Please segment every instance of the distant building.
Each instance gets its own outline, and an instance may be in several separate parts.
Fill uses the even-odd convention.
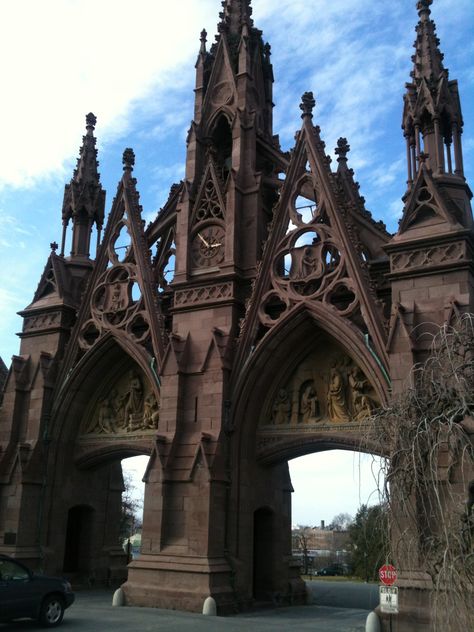
[[[329,562],[343,561],[347,563],[350,559],[350,536],[348,531],[338,531],[322,527],[304,527],[293,529],[292,536],[292,552],[294,557],[302,560],[302,566],[304,562],[305,555],[308,561],[308,566],[317,569]]]

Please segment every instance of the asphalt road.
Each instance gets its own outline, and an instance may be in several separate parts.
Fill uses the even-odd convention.
[[[332,607],[353,608],[372,610],[379,605],[379,586],[376,584],[369,584],[358,582],[310,580],[306,582],[308,593],[308,604],[315,604]]]
[[[208,617],[198,614],[150,608],[120,607],[111,607],[112,591],[81,591],[76,594],[76,602],[66,612],[63,624],[58,628],[64,632],[174,632],[273,632],[287,632],[291,629],[306,632],[365,632],[365,622],[370,609],[364,607],[324,606],[321,601],[348,602],[347,594],[353,594],[351,601],[364,594],[363,584],[337,583],[314,581],[308,582],[311,600],[317,602],[306,606],[272,608],[226,617]],[[0,632],[45,630],[34,621],[21,621],[9,624],[0,624]]]

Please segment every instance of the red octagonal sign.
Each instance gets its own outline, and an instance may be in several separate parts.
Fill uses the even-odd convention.
[[[382,583],[388,586],[390,586],[394,584],[397,578],[397,573],[395,567],[392,565],[383,565],[379,570],[379,577]]]

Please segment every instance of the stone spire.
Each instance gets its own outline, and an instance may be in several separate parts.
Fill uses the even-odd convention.
[[[207,128],[208,123],[215,126],[217,110],[225,111],[229,121],[238,112],[255,118],[257,133],[271,142],[273,138],[273,72],[271,60],[271,46],[263,41],[262,31],[255,27],[251,17],[252,9],[250,0],[223,0],[215,41],[209,45],[207,30],[201,30],[199,50],[195,66],[196,72],[194,118],[187,139],[190,151],[194,152],[194,142],[200,134],[210,139],[214,131]],[[199,170],[199,156],[197,156],[192,172],[186,171],[187,180],[193,180],[194,167]]]
[[[415,54],[412,58],[414,65],[414,69],[411,75],[416,82],[423,78],[428,80],[432,79],[437,80],[445,70],[443,66],[443,56],[438,47],[440,42],[436,35],[436,30],[435,23],[429,17],[431,12],[429,8],[433,0],[421,0],[417,3],[417,7],[419,18],[419,22],[416,28],[417,37],[414,43],[415,50]]]
[[[407,144],[408,188],[410,190],[420,166],[420,155],[423,151],[427,156],[427,165],[435,176],[447,173],[463,177],[461,137],[463,123],[459,98],[457,82],[449,79],[448,70],[443,67],[443,55],[440,51],[435,24],[430,18],[432,0],[419,0],[417,6],[419,21],[416,27],[417,36],[414,43],[415,53],[412,57],[414,67],[411,73],[412,81],[406,84],[402,125]]]
[[[92,226],[96,223],[98,234],[98,244],[100,240],[100,233],[104,219],[105,193],[100,182],[100,175],[98,171],[96,140],[93,134],[97,118],[90,112],[86,117],[86,133],[83,137],[83,142],[80,148],[76,168],[70,183],[65,186],[65,190],[62,210],[63,232],[61,255],[64,256],[65,240],[67,226],[72,219],[73,231],[71,257],[89,257],[90,242]]]
[[[220,14],[221,21],[219,22],[218,27],[219,32],[226,32],[232,35],[240,35],[245,26],[249,28],[253,27],[251,0],[223,0],[222,3],[223,10]]]

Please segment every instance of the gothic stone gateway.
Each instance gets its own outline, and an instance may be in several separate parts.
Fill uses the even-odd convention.
[[[462,122],[457,86],[444,69],[429,8],[432,0],[420,0],[413,73],[404,99],[403,128],[407,146],[408,184],[399,232],[392,236],[366,210],[348,162],[349,143],[341,137],[336,148],[337,168],[333,170],[313,118],[313,94],[302,95],[302,124],[292,154],[282,152],[272,127],[272,70],[269,47],[253,24],[249,0],[224,0],[216,42],[208,49],[204,30],[196,67],[195,112],[188,136],[185,180],[171,187],[168,201],[151,224],[144,228],[130,149],[123,154],[124,170],[103,235],[105,194],[98,179],[94,116],[90,113],[76,169],[64,192],[62,247],[54,244],[32,302],[23,312],[20,355],[14,356],[6,383],[0,422],[0,549],[54,573],[66,572],[99,580],[126,578],[125,560],[117,539],[123,481],[119,460],[130,455],[148,454],[141,557],[130,564],[124,589],[128,603],[200,611],[204,599],[212,594],[221,613],[276,595],[293,603],[303,600],[305,590],[291,559],[291,484],[286,461],[301,454],[331,448],[364,449],[360,436],[367,416],[401,389],[412,365],[426,356],[429,323],[442,324],[456,314],[474,310],[471,193],[463,175],[461,138]],[[426,629],[426,583],[422,565],[401,566],[400,631]],[[95,259],[90,257],[91,230],[96,225],[98,246]],[[69,226],[73,226],[70,256],[65,254]],[[174,262],[174,279],[165,274],[168,264]]]

